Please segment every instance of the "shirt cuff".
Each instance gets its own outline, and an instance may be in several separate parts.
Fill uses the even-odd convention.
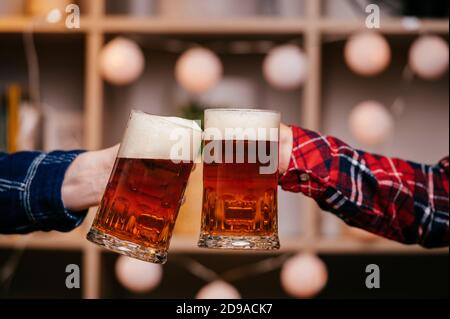
[[[315,132],[291,126],[293,137],[293,147],[288,168],[284,174],[279,177],[279,184],[284,190],[292,192],[301,192],[306,195],[315,199],[321,198],[327,187],[327,183],[329,179],[329,168],[325,159],[330,150],[329,145],[326,138]]]
[[[54,230],[66,232],[72,230],[81,224],[88,210],[76,212],[70,210],[64,207],[61,195],[61,188],[63,183],[66,170],[73,161],[82,151],[76,151],[55,151],[45,154],[41,154],[41,158],[34,162],[35,168],[30,170],[33,175],[28,194],[29,198],[25,200],[26,210],[29,217],[39,230],[48,231]]]

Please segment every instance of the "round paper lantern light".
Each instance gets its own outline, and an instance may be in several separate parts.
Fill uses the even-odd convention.
[[[123,37],[117,37],[105,45],[100,56],[100,69],[104,79],[113,84],[118,85],[126,85],[136,80],[143,72],[145,63],[144,56],[139,46],[134,42]]]
[[[390,112],[381,104],[375,101],[365,101],[354,107],[349,116],[349,122],[350,130],[356,139],[361,143],[372,146],[381,144],[385,141],[392,131],[394,126],[394,120]]]
[[[196,296],[196,299],[240,299],[241,297],[237,289],[231,285],[221,280],[217,280],[210,283],[206,285],[201,289],[199,291]]]
[[[449,52],[448,43],[439,36],[434,36],[429,35],[425,36],[422,36],[415,40],[411,47],[409,54],[409,64],[412,70],[420,77],[427,80],[432,80],[437,79],[443,75],[448,70],[449,60]]]
[[[311,298],[318,294],[326,285],[328,278],[328,274],[326,266],[318,257],[312,254],[298,254],[287,260],[283,266],[281,272],[281,284],[285,291],[293,297],[302,298]]]
[[[223,66],[218,56],[209,49],[197,47],[198,48],[192,48],[183,53],[178,60],[175,67],[175,75],[178,82],[184,89],[193,94],[200,94],[206,92],[215,85],[221,79],[223,71]]]
[[[161,281],[163,272],[161,265],[143,261],[125,256],[120,256],[116,263],[115,269],[118,280],[121,284],[129,290],[136,293],[141,293],[150,291],[157,287]]]
[[[263,73],[266,81],[274,87],[283,90],[289,90],[296,89],[304,83],[307,75],[307,58],[300,48],[291,44],[279,46],[270,50],[263,63]]]
[[[391,50],[389,44],[383,36],[374,32],[365,32],[353,35],[346,43],[344,53],[345,60],[350,69],[357,74],[364,76],[374,76],[384,71],[390,63],[391,57]]]

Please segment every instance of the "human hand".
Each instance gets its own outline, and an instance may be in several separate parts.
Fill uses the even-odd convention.
[[[292,151],[293,140],[293,136],[291,127],[284,125],[286,124],[281,124],[280,127],[280,134],[279,157],[279,173],[282,174],[286,171],[289,165],[290,160]]]
[[[115,159],[118,153],[119,145],[107,149],[96,151],[89,151],[81,154],[71,163],[66,172],[61,190],[61,194],[63,203],[66,208],[75,211],[80,211],[99,204],[114,164]]]

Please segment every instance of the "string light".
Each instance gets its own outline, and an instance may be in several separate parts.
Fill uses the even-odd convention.
[[[283,90],[292,90],[297,88],[303,84],[306,78],[307,70],[307,60],[306,56],[298,46],[291,44],[281,45],[270,50],[263,63],[263,74],[268,83],[277,88]]]
[[[294,297],[301,298],[311,298],[317,295],[326,285],[328,278],[328,274],[326,266],[318,257],[309,253],[304,254],[302,253],[296,255],[288,260],[283,265],[280,277],[282,286],[288,294]]]
[[[435,80],[439,78],[447,71],[449,63],[449,52],[448,43],[439,36],[430,35],[426,35],[418,38],[412,45],[409,54],[409,65],[414,72],[420,77],[426,80]]]
[[[385,71],[391,60],[391,52],[389,44],[383,36],[374,32],[363,32],[351,36],[346,43],[344,53],[345,60],[350,69],[357,74],[363,76],[373,76]]]
[[[393,130],[394,124],[394,119],[386,107],[378,102],[369,100],[371,101],[365,101],[354,107],[349,116],[349,126],[352,133],[357,140],[363,144],[372,146],[379,145],[386,141],[386,140]]]
[[[196,295],[196,299],[240,299],[241,297],[239,291],[234,287],[228,283],[220,280],[216,280],[206,285],[202,288],[200,290]]]
[[[132,40],[122,37],[117,37],[104,46],[100,55],[100,70],[104,78],[109,82],[116,85],[126,85],[136,80],[143,72],[145,65],[145,58],[139,46]]]
[[[163,273],[162,266],[159,264],[150,263],[125,256],[120,256],[117,260],[115,269],[118,280],[122,285],[132,292],[139,293],[148,292],[156,288],[162,280]]]
[[[192,48],[182,54],[176,63],[175,70],[175,75],[178,82],[184,89],[193,94],[200,94],[206,92],[218,83],[222,76],[223,68],[221,61],[217,55],[212,51],[208,49],[200,47]]]

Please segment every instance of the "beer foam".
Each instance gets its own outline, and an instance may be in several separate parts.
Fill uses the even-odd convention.
[[[128,123],[123,140],[121,144],[118,156],[124,158],[166,159],[177,161],[194,161],[197,157],[200,150],[202,138],[202,132],[200,127],[195,121],[174,117],[166,117],[153,115],[138,111],[132,110]]]
[[[278,141],[278,137],[280,122],[280,114],[275,111],[251,109],[209,109],[205,111],[205,131],[204,135],[206,140],[210,139],[219,140],[217,139],[230,140],[248,140],[271,141]]]

